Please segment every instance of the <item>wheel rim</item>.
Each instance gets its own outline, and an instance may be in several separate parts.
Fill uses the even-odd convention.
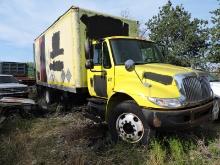
[[[132,113],[124,113],[120,115],[119,116],[116,122],[116,127],[118,134],[123,140],[128,142],[131,143],[135,143],[139,141],[140,141],[144,134],[144,127],[142,122],[139,117]]]

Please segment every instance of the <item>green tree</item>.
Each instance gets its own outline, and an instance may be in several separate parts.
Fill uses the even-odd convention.
[[[212,19],[213,26],[214,27],[210,28],[211,41],[211,44],[209,56],[210,60],[213,62],[219,63],[220,61],[220,8],[217,9],[211,12],[213,14]]]
[[[204,59],[208,44],[207,45],[208,35],[207,21],[201,20],[196,18],[192,19],[190,13],[186,11],[182,5],[173,6],[170,0],[168,3],[161,7],[159,13],[151,18],[146,24],[149,34],[150,39],[155,41],[168,47],[169,53],[167,57],[168,63],[173,63],[173,64],[185,66],[200,65],[202,60]]]

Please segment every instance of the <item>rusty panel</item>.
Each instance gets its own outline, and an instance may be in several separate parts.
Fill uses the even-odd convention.
[[[41,38],[40,36],[39,42],[40,58],[40,80],[43,82],[47,82],[46,66],[45,55],[45,37],[44,34]]]

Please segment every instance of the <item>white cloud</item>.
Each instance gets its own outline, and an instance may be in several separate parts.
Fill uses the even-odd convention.
[[[36,0],[10,0],[12,1],[5,0],[1,0],[0,5],[0,21],[1,19],[0,26],[0,41],[1,41],[10,45],[20,47],[28,47],[32,46],[33,41],[35,37],[47,27],[52,21],[53,20],[60,15],[59,8],[58,9],[54,8],[58,6],[51,4],[48,2],[42,3],[43,1],[40,3]],[[62,7],[64,11],[64,9],[66,7]]]
[[[82,0],[78,1],[70,0],[46,0],[48,1],[42,0],[1,0],[0,3],[0,41],[4,42],[10,45],[18,47],[31,47],[33,42],[34,38],[38,35],[44,30],[60,15],[68,9],[71,5],[75,5],[81,7],[89,9],[107,13],[119,16],[122,10],[128,9],[132,18],[138,20],[145,19],[145,21],[152,16],[157,13],[159,7],[167,1],[165,0],[139,0],[135,1],[125,0],[115,1],[117,0],[106,1],[103,4],[103,0],[93,0],[95,1],[87,0]]]
[[[31,33],[25,32],[26,31],[21,31],[8,25],[0,24],[0,35],[1,33],[0,40],[7,42],[5,43],[11,45],[15,44],[15,45],[20,47],[24,47],[28,45],[29,45],[30,41],[32,40],[32,36]]]

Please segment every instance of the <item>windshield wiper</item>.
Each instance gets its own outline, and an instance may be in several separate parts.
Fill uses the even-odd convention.
[[[134,63],[138,65],[139,64],[148,64],[144,62],[136,62]]]

